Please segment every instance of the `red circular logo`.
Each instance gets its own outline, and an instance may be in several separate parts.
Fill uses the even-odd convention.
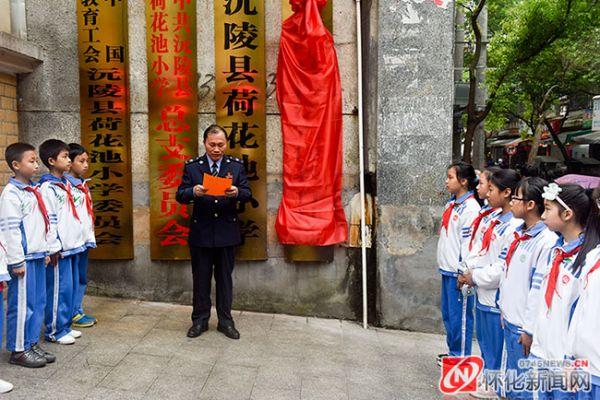
[[[570,277],[567,275],[563,275],[562,280],[563,284],[566,284],[570,281]]]
[[[451,357],[449,356],[442,359],[442,374],[439,383],[440,391],[445,394],[470,393],[477,391],[477,380],[483,369],[483,359],[477,356],[459,357]]]

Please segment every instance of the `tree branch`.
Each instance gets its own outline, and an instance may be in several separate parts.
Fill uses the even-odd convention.
[[[546,104],[547,101],[550,96],[551,92],[558,87],[558,85],[554,85],[550,87],[545,94],[539,107],[539,113],[541,114],[545,112]],[[541,115],[540,118],[542,117]]]
[[[523,121],[532,131],[532,133],[535,129],[535,125],[534,127],[533,122],[530,118],[529,120],[525,117],[515,113],[505,108],[504,111],[508,114],[519,120]]]
[[[485,5],[487,0],[480,0],[476,7],[470,15],[470,23],[473,29],[475,40],[475,50],[473,54],[473,57],[469,64],[469,92],[467,110],[468,115],[471,116],[475,113],[476,105],[476,91],[478,82],[477,79],[476,69],[481,56],[482,46],[482,36],[481,29],[478,23],[478,18],[482,11]]]

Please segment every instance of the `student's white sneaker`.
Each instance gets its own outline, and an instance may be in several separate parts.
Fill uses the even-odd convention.
[[[70,345],[75,343],[75,338],[69,334],[67,334],[60,338],[61,339],[56,340],[56,343],[63,345]]]
[[[76,339],[80,338],[82,335],[82,333],[80,331],[76,330],[72,330],[67,334],[69,335]]]
[[[13,385],[10,383],[1,379],[0,380],[0,393],[7,393],[13,390]]]

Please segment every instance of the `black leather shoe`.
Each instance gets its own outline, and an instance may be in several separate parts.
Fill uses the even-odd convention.
[[[23,352],[12,352],[9,362],[12,364],[21,366],[29,368],[40,368],[46,366],[47,362],[45,358],[39,355],[35,352],[30,349]]]
[[[194,338],[200,336],[204,331],[205,333],[208,329],[208,321],[206,321],[199,324],[195,324],[188,330],[187,335],[190,338]]]
[[[48,352],[42,348],[37,344],[36,344],[31,347],[31,350],[35,352],[37,354],[45,358],[46,362],[49,364],[54,363],[56,360],[56,356]]]
[[[236,340],[240,338],[240,334],[239,333],[235,328],[233,324],[233,323],[229,324],[218,324],[217,329],[218,331],[222,333],[229,338],[234,339]]]

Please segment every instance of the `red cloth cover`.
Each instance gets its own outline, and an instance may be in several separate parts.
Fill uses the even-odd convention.
[[[325,5],[327,0],[292,0],[293,15],[283,22],[279,50],[277,76],[277,99],[281,116],[281,124],[283,143],[283,195],[275,225],[280,242],[284,244],[313,245],[325,246],[347,241],[348,228],[341,200],[342,178],[342,115],[341,86],[337,58],[331,33],[325,28],[318,9]]]

